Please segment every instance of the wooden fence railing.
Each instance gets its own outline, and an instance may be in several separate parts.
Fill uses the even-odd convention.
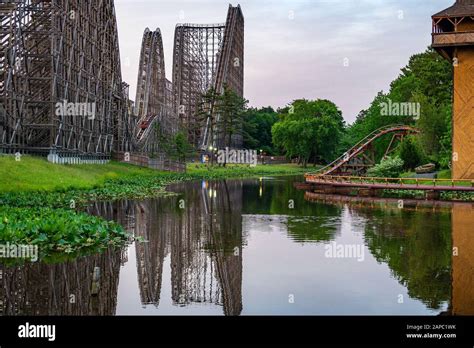
[[[405,185],[409,189],[413,189],[413,186],[437,188],[453,187],[474,188],[474,180],[470,179],[442,179],[420,178],[391,178],[369,177],[339,176],[324,175],[310,174],[305,174],[306,182],[326,183],[364,184],[381,185],[389,186],[398,185],[402,190]]]

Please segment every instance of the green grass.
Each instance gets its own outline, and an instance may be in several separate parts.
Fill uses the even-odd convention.
[[[403,178],[413,178],[417,175],[416,174],[415,172],[407,172],[400,174],[400,177]]]
[[[442,170],[438,172],[437,177],[437,185],[443,185],[448,186],[452,185],[451,177],[451,170],[447,169],[448,170]],[[409,179],[413,178],[413,180],[404,180],[405,185],[406,184],[416,184],[416,173],[412,172],[401,173],[400,177],[405,179]],[[462,181],[455,181],[455,185],[458,186],[471,186],[471,182],[469,181],[464,182]],[[425,182],[420,181],[421,184],[430,184],[429,180]]]
[[[309,168],[304,168],[295,164],[262,165],[258,165],[254,167],[243,165],[227,165],[226,167],[218,166],[213,166],[209,167],[202,164],[188,164],[187,169],[188,174],[205,176],[212,173],[212,174],[223,175],[229,177],[235,177],[259,175],[292,175],[303,174],[309,172]]]
[[[396,191],[384,191],[384,197],[416,198],[420,199],[424,197],[424,193],[419,191],[413,190],[400,190]],[[441,192],[441,199],[446,200],[455,200],[470,201],[474,200],[474,194],[470,192]],[[451,170],[447,169],[438,171],[437,180],[437,185],[441,185],[448,186],[452,185],[451,177]],[[416,174],[415,172],[408,172],[400,174],[400,177],[407,179],[415,178]],[[454,181],[456,186],[471,186],[471,182],[467,181],[467,182]],[[416,179],[411,180],[404,180],[404,184],[416,184]],[[429,181],[425,182],[418,182],[422,185],[430,185]]]
[[[58,165],[47,162],[46,159],[29,156],[22,156],[21,161],[15,161],[15,158],[11,156],[0,156],[0,192],[39,191],[49,191],[73,189],[90,189],[104,184],[106,180],[111,180],[126,177],[158,175],[160,173],[149,169],[115,162],[105,165]]]
[[[452,178],[451,174],[451,170],[447,169],[449,170],[442,170],[438,172],[438,179],[450,179]]]

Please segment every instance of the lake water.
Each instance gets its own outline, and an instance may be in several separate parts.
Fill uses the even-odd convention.
[[[310,196],[294,188],[294,183],[304,179],[287,177],[184,183],[169,187],[176,195],[136,202],[97,203],[90,207],[90,212],[118,222],[147,242],[137,242],[122,250],[112,250],[61,264],[47,265],[41,263],[12,268],[3,268],[0,298],[4,300],[2,310],[5,315],[242,315],[333,315],[370,314],[403,315],[474,314],[474,207],[468,204],[455,204],[444,209],[405,207],[401,209],[396,204],[351,202],[329,196]]]

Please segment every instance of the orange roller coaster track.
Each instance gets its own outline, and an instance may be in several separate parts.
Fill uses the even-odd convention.
[[[378,129],[369,134],[341,156],[331,163],[311,175],[363,175],[367,169],[375,165],[375,161],[374,142],[387,134],[392,134],[392,138],[385,152],[384,157],[388,155],[395,150],[395,145],[398,140],[402,140],[406,136],[412,134],[417,134],[421,131],[413,127],[405,125],[389,125]]]
[[[428,192],[427,196],[431,199],[439,199],[439,192],[474,192],[474,180],[431,179],[415,178],[380,178],[363,176],[367,168],[375,164],[373,145],[376,140],[387,134],[392,134],[392,138],[384,156],[390,154],[395,148],[395,142],[410,134],[419,134],[419,130],[410,126],[402,125],[390,125],[376,130],[364,138],[344,154],[328,165],[314,173],[309,173],[305,175],[306,183],[302,185],[302,189],[319,191],[326,193],[346,193],[353,189],[359,192],[370,190],[374,194],[381,190],[411,190]]]

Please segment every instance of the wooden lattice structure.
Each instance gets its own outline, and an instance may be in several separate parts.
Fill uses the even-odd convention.
[[[34,263],[26,263],[25,265],[13,267],[0,264],[0,272],[3,276],[0,280],[0,314],[8,316],[24,315],[39,316],[85,316],[90,315],[107,316],[116,315],[117,295],[122,254],[120,250],[109,249],[101,254],[84,257],[58,264]]]
[[[454,70],[454,94],[453,117],[453,179],[474,179],[474,157],[472,149],[474,148],[474,99],[472,90],[474,78],[474,0],[458,0],[453,6],[436,14],[432,17],[433,21],[433,47],[445,58],[453,62]]]
[[[240,315],[242,308],[242,222],[241,218],[242,206],[242,185],[238,182],[198,182],[193,185],[193,189],[184,191],[186,202],[194,202],[187,206],[179,219],[174,215],[173,221],[175,225],[170,232],[171,273],[172,277],[172,298],[174,303],[178,305],[187,305],[193,303],[210,303],[222,305],[225,315]],[[181,188],[175,190],[181,193]]]
[[[26,151],[37,153],[66,152],[81,155],[108,155],[114,150],[129,150],[132,123],[128,113],[128,86],[122,82],[117,27],[113,0],[95,1],[65,0],[3,0],[0,5],[0,101],[4,114],[0,121],[0,148],[6,152]],[[93,113],[66,112],[57,107],[61,103],[65,105],[87,105]]]
[[[152,32],[147,28],[144,32],[140,57],[135,104],[135,114],[138,120],[137,126],[134,132],[133,138],[135,151],[151,154],[157,154],[160,150],[159,136],[169,137],[177,132],[177,121],[173,110],[172,87],[171,82],[166,79],[162,36],[159,28]]]
[[[187,130],[190,143],[197,147],[206,147],[219,141],[215,136],[218,132],[210,129],[210,125],[217,123],[208,121],[203,124],[197,111],[202,99],[202,95],[212,88],[218,93],[222,93],[225,85],[234,90],[239,96],[243,96],[244,58],[244,18],[240,6],[234,7],[230,6],[225,24],[204,25],[188,24],[180,24],[176,26],[173,61],[173,89],[176,112],[181,122],[181,126]],[[237,139],[235,145],[239,146],[242,140]],[[218,117],[213,114],[208,117]]]

